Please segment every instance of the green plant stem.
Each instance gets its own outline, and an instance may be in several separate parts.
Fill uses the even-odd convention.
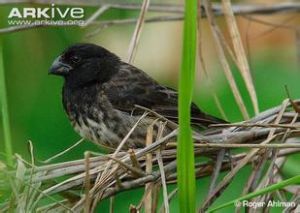
[[[263,195],[270,192],[281,189],[287,186],[294,184],[299,184],[300,182],[300,175],[296,176],[280,182],[264,188],[260,190],[253,192],[241,197],[216,207],[209,210],[207,211],[210,212],[216,212],[216,211],[224,208],[234,204],[238,202],[242,202],[242,201],[251,199],[258,196]]]
[[[2,118],[3,127],[4,141],[5,152],[6,156],[7,164],[11,166],[12,166],[13,162],[12,159],[12,155],[13,151],[12,150],[11,135],[9,117],[8,107],[7,100],[7,96],[5,79],[5,75],[3,59],[3,53],[2,42],[0,39],[0,107]]]
[[[178,168],[177,166],[178,182],[178,188],[180,212],[189,213],[195,213],[195,194],[196,188],[195,179],[194,156],[194,150],[192,136],[192,132],[190,124],[191,113],[190,108],[192,100],[192,94],[196,64],[197,30],[197,0],[185,0],[185,12],[183,38],[183,43],[182,60],[179,84],[179,130],[177,154]]]

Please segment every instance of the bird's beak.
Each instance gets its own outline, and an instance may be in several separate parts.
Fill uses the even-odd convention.
[[[49,70],[49,74],[59,75],[63,75],[61,76],[68,74],[69,72],[72,68],[73,67],[67,64],[62,62],[61,57],[60,55],[59,57],[55,59]]]

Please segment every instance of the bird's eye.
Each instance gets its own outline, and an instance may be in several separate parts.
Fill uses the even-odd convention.
[[[73,56],[70,58],[73,63],[77,63],[80,62],[81,58],[77,56]]]

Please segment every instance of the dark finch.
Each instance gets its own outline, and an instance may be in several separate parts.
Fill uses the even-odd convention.
[[[159,84],[145,73],[141,70],[127,63],[121,61],[119,57],[102,47],[92,44],[76,44],[65,50],[53,63],[49,72],[52,74],[59,75],[64,78],[63,92],[63,106],[75,130],[83,137],[96,143],[111,147],[117,147],[121,141],[127,134],[143,113],[143,111],[134,109],[136,104],[150,109],[162,115],[172,121],[177,122],[177,118],[178,110],[177,105],[178,93],[174,90]],[[126,148],[135,148],[144,146],[147,128],[156,119],[151,117],[147,117],[140,122],[126,143]],[[206,114],[199,110],[195,104],[191,104],[192,124],[205,128],[210,124],[223,123],[224,121]],[[173,129],[167,125],[165,133],[169,132]]]

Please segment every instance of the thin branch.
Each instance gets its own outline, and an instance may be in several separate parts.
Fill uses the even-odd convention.
[[[261,149],[272,148],[276,149],[293,148],[300,148],[300,143],[290,144],[289,143],[285,144],[248,144],[228,144],[216,143],[212,143],[210,144],[196,144],[193,146],[198,147],[203,147],[220,148],[257,148]]]
[[[145,195],[143,201],[144,205],[145,213],[150,213],[154,211],[152,208],[153,196],[153,189],[154,184],[152,182],[148,182],[150,183],[145,184]],[[146,165],[146,173],[148,174],[153,172],[152,153],[148,153],[147,155],[146,153],[146,161],[145,159]],[[153,124],[148,127],[146,137],[146,145],[148,146],[152,144],[153,142],[153,127],[155,123],[153,121]]]
[[[82,137],[81,139],[71,146],[63,151],[53,156],[46,160],[42,161],[42,163],[48,163],[59,157],[60,157],[71,150],[76,147],[84,141],[84,140]]]
[[[143,4],[142,5],[137,23],[133,34],[131,40],[129,47],[128,54],[128,63],[133,63],[137,49],[139,40],[141,35],[144,24],[145,17],[150,4],[150,0],[143,0]]]
[[[255,114],[258,114],[259,110],[257,97],[250,70],[250,69],[242,41],[236,20],[232,8],[231,1],[223,0],[222,1],[222,5],[224,14],[226,21],[230,34],[234,49],[236,60],[237,58],[237,66],[238,66],[244,81],[252,102]]]
[[[90,25],[93,22],[104,13],[111,7],[108,5],[104,5],[102,6],[93,14],[92,15],[92,16],[85,21],[82,27],[86,27]]]
[[[210,126],[221,127],[255,127],[272,128],[281,128],[296,129],[300,129],[300,124],[297,123],[297,125],[285,124],[269,124],[251,123],[240,123],[234,124],[235,123],[231,124],[220,124],[212,125]]]
[[[199,10],[199,15],[198,26],[197,31],[198,29],[198,56],[201,68],[201,72],[202,70],[207,80],[209,87],[210,89],[211,87],[211,92],[216,105],[221,114],[223,118],[223,119],[228,120],[228,119],[223,108],[221,104],[218,96],[216,92],[209,74],[207,70],[205,60],[204,61],[203,47],[204,43],[202,33],[203,35],[201,28],[201,23],[203,22],[202,15],[203,14],[201,10]],[[198,4],[201,4],[201,1],[198,1]]]
[[[91,200],[89,195],[89,191],[91,186],[90,173],[89,174],[90,170],[90,160],[89,162],[90,156],[90,152],[86,152],[85,155],[85,168],[86,172],[85,179],[84,185],[85,183],[85,212],[90,212],[90,204]]]
[[[218,154],[217,157],[214,168],[213,172],[211,176],[210,187],[209,185],[208,195],[210,195],[213,191],[215,188],[216,182],[217,184],[217,179],[220,173],[222,165],[226,152],[226,150],[225,149],[221,149]]]
[[[219,27],[218,27],[214,16],[212,11],[211,2],[207,0],[203,1],[203,2],[207,16],[210,28],[212,32],[214,40],[215,45],[219,59],[223,68],[224,73],[230,86],[236,102],[244,118],[245,119],[249,119],[249,115],[237,85],[234,79],[234,77],[230,68],[230,66],[225,54],[222,43],[222,40],[219,35],[220,35],[219,31],[220,31]]]
[[[160,172],[161,174],[161,178],[163,190],[163,194],[164,204],[165,213],[169,213],[170,210],[169,209],[168,195],[166,181],[166,176],[165,176],[163,163],[160,151],[158,151],[157,154],[157,159],[159,167]]]

